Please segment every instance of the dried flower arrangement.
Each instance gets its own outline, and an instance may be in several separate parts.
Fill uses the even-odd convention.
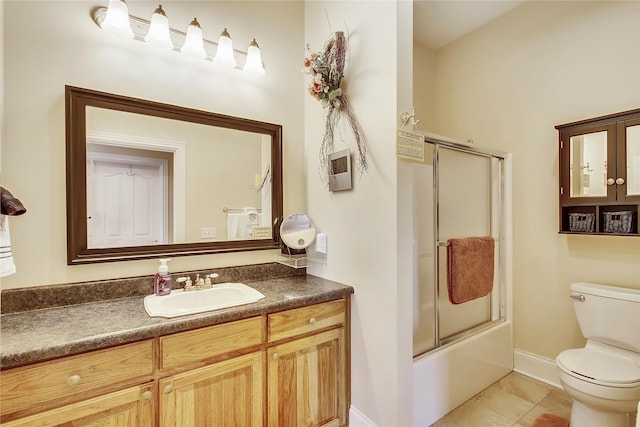
[[[367,158],[367,147],[366,138],[341,86],[344,73],[346,54],[346,45],[344,32],[336,32],[326,43],[322,52],[311,52],[304,60],[304,72],[309,76],[310,82],[308,89],[310,95],[319,101],[327,111],[325,119],[325,134],[321,145],[320,156],[321,176],[324,183],[328,184],[330,170],[329,169],[328,155],[333,151],[333,146],[335,129],[343,114],[347,119],[350,127],[353,132],[356,141],[358,170],[365,173],[368,169]]]

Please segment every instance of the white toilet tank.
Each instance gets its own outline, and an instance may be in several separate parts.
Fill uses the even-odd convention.
[[[577,318],[583,335],[586,339],[611,345],[635,352],[640,353],[640,289],[633,289],[590,283],[581,282],[571,284],[571,296],[574,300],[574,306]]]

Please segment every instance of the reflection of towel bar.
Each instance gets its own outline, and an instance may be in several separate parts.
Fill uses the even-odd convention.
[[[450,246],[450,244],[447,240],[447,242],[436,242],[435,246],[440,247],[446,247]],[[494,237],[494,241],[497,242],[500,240]]]
[[[244,209],[232,208],[223,207],[222,211],[225,213],[244,213]],[[263,211],[260,209],[256,209],[256,211],[261,213]]]

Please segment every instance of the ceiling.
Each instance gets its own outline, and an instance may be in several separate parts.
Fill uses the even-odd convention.
[[[414,0],[414,39],[435,50],[442,47],[489,22],[525,2],[525,0]]]

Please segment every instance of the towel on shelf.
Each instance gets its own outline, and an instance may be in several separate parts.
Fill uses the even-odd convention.
[[[8,276],[15,273],[16,269],[12,255],[9,228],[9,221],[8,216],[0,214],[0,277]]]
[[[15,198],[9,191],[2,187],[0,187],[0,214],[5,215],[10,215],[15,216],[24,214],[26,211],[26,209],[19,199]]]
[[[248,218],[248,224],[251,225],[259,225],[259,217],[257,209],[256,209],[252,207],[245,207],[243,210],[244,214],[246,214]]]
[[[485,236],[481,237],[471,237],[448,240],[447,263],[448,270],[447,281],[449,299],[452,304],[460,304],[477,298],[484,297],[492,291],[494,278],[494,254],[495,242],[493,237]]]
[[[241,212],[231,213],[227,212],[227,238],[230,240],[242,240],[251,239],[253,235],[253,227],[260,225],[260,215],[256,208],[244,207]]]

